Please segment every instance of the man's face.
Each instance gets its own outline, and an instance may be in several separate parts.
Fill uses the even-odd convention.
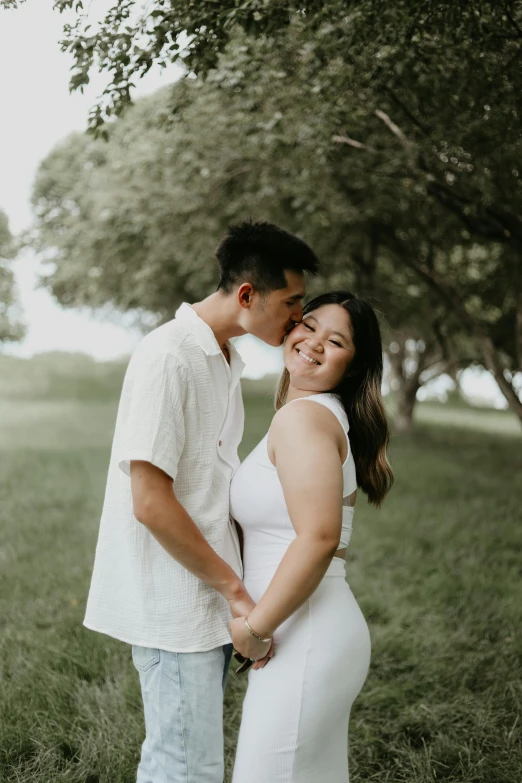
[[[295,271],[285,270],[285,277],[287,284],[285,288],[275,290],[264,296],[254,291],[251,307],[245,313],[242,325],[248,333],[255,335],[268,344],[274,346],[278,346],[282,344],[286,336],[296,323],[302,320],[302,300],[305,295],[305,286],[304,275]]]

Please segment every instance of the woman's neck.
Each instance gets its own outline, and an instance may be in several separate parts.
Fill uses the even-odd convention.
[[[322,392],[320,392],[300,389],[294,386],[290,383],[287,394],[286,399],[287,403],[297,399],[311,396]]]

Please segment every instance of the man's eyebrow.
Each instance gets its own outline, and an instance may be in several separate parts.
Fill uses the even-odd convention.
[[[289,299],[297,300],[301,300],[303,299],[305,295],[304,293],[300,293],[300,294],[289,295]]]

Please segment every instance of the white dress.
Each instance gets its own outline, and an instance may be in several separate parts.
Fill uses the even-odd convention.
[[[249,672],[232,783],[348,783],[348,725],[350,709],[366,678],[370,660],[370,639],[367,624],[345,578],[345,560],[334,557],[323,579],[311,597],[278,628],[274,636],[275,655],[264,668]],[[266,590],[289,545],[296,535],[287,510],[277,472],[268,456],[266,435],[236,471],[231,485],[231,512],[242,528],[244,536],[244,584],[256,603]],[[340,401],[333,394],[317,394],[304,399],[325,405],[335,414],[344,430],[348,433],[348,421]],[[343,466],[345,498],[356,489],[354,459],[350,450]],[[343,510],[343,530],[340,547],[348,545],[353,509]]]

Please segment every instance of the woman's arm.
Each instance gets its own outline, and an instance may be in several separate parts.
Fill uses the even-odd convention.
[[[260,637],[267,638],[311,596],[321,581],[338,547],[341,533],[343,480],[341,456],[342,443],[340,426],[332,413],[322,406],[305,401],[293,404],[277,414],[271,427],[270,440],[288,511],[297,536],[289,546],[268,588],[247,619],[251,627]],[[236,637],[241,633],[239,620],[234,620],[235,642],[242,642]]]

